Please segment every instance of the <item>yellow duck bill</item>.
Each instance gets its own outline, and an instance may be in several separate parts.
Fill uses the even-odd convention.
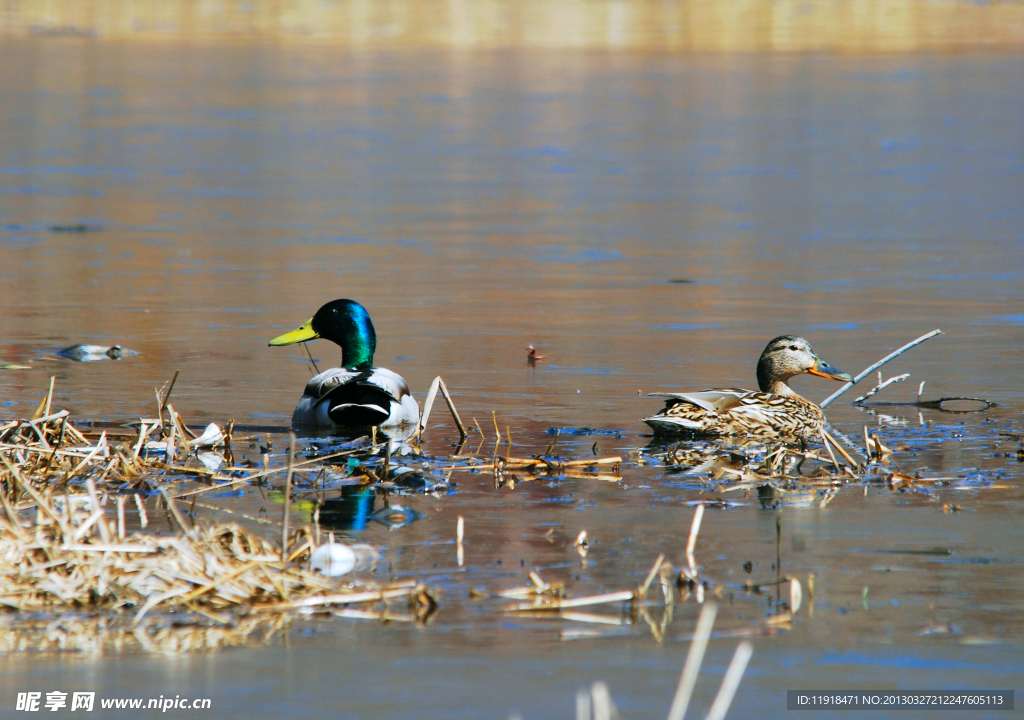
[[[269,346],[284,346],[316,339],[321,336],[312,328],[312,318],[296,329],[272,339],[269,343]]]

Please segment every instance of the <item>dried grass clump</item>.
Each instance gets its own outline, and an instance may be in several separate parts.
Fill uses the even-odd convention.
[[[405,596],[422,605],[425,589],[410,584],[382,587],[370,583],[341,585],[300,566],[295,560],[307,557],[316,543],[303,528],[291,538],[286,562],[277,546],[232,524],[187,529],[172,500],[163,496],[169,512],[184,532],[178,536],[136,533],[118,540],[89,480],[90,495],[54,497],[51,491],[40,492],[19,478],[22,488],[35,499],[39,513],[35,527],[24,527],[12,513],[0,520],[0,604],[19,611],[66,610],[90,611],[136,609],[136,622],[152,609],[194,611],[227,623],[231,618],[216,615],[224,610],[282,610],[321,604],[371,603]],[[85,503],[72,502],[71,497],[86,499]]]
[[[233,525],[189,526],[162,487],[162,504],[181,533],[170,536],[141,532],[125,535],[125,495],[101,495],[97,488],[151,492],[167,471],[188,470],[171,464],[175,457],[231,441],[216,425],[197,437],[166,402],[158,396],[159,419],[141,421],[136,438],[112,447],[104,431],[93,444],[68,421],[68,411],[50,414],[53,382],[33,419],[7,422],[0,429],[0,606],[26,613],[44,613],[43,617],[22,617],[0,629],[0,649],[70,649],[95,652],[99,646],[130,642],[149,649],[175,652],[238,644],[258,629],[271,627],[286,611],[358,604],[362,609],[335,610],[335,615],[426,622],[438,607],[429,589],[413,582],[380,586],[372,581],[341,583],[310,570],[306,562],[318,543],[307,528],[283,534],[278,544]],[[149,614],[181,613],[173,623],[145,618]],[[409,614],[390,612],[394,600],[406,600]],[[143,528],[147,524],[144,506],[133,493]],[[104,506],[113,496],[117,519],[110,519]],[[208,471],[209,479],[238,481]],[[290,480],[294,451],[287,467]],[[130,622],[120,613],[131,609]],[[371,610],[383,602],[383,611]]]

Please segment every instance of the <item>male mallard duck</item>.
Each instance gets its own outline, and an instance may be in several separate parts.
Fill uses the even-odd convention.
[[[821,409],[792,390],[786,381],[797,374],[807,373],[846,382],[852,382],[852,376],[836,369],[816,355],[805,339],[788,335],[774,338],[761,354],[757,367],[759,392],[733,388],[709,390],[691,393],[651,393],[666,398],[666,407],[656,415],[643,419],[657,435],[686,434],[705,436],[723,436],[740,434],[802,436],[816,434],[823,424],[824,416]]]
[[[367,427],[372,426],[386,427],[417,423],[420,417],[418,404],[412,396],[404,379],[392,370],[372,366],[376,343],[375,329],[365,308],[353,300],[340,299],[326,304],[308,321],[295,330],[269,341],[269,346],[282,346],[322,338],[336,343],[342,350],[342,367],[326,370],[310,379],[291,419],[294,425]]]

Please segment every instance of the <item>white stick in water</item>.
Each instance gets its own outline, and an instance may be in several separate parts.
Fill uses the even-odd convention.
[[[142,528],[146,528],[148,524],[148,517],[143,503],[138,493],[133,495],[140,517],[140,524]]]
[[[456,533],[457,549],[457,563],[459,567],[462,567],[464,563],[464,549],[463,545],[464,531],[464,520],[463,516],[458,516]]]
[[[704,505],[700,504],[696,506],[686,549],[686,554],[689,567],[691,570],[695,570],[695,559],[693,555],[697,538],[700,528],[704,511]]]
[[[668,715],[668,720],[683,720],[704,655],[714,622],[717,611],[717,605],[713,603],[707,603],[703,607],[697,623],[675,696]]]
[[[843,394],[856,383],[883,365],[917,345],[937,335],[943,334],[940,329],[936,329],[907,344],[866,369],[854,378],[853,382],[848,382],[819,405],[823,409]]]
[[[752,644],[748,641],[743,641],[738,646],[724,678],[718,694],[705,720],[724,720],[726,714],[744,673],[752,653]]]
[[[617,715],[608,687],[604,682],[599,681],[593,684],[591,692],[593,707],[593,716],[594,720],[610,720]]]
[[[576,720],[591,720],[591,705],[590,694],[584,690],[578,690],[576,697]]]

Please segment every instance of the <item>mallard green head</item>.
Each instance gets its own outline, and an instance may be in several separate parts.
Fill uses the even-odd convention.
[[[760,357],[757,367],[758,384],[761,391],[784,395],[796,394],[785,382],[796,375],[806,373],[850,383],[853,379],[849,374],[836,369],[818,356],[804,338],[786,335],[777,337],[768,344]]]
[[[275,338],[269,342],[269,346],[282,346],[321,338],[329,340],[340,346],[342,350],[342,366],[346,368],[368,368],[372,366],[376,343],[375,331],[369,315],[363,306],[357,302],[346,299],[340,299],[328,303],[321,307],[311,319],[295,330]]]

